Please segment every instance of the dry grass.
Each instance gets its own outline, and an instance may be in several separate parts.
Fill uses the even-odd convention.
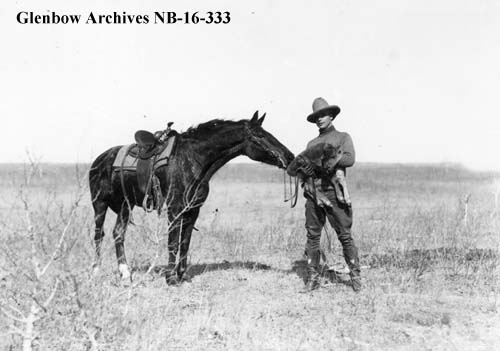
[[[325,280],[321,289],[311,294],[300,294],[304,270],[303,253],[305,238],[302,199],[293,210],[283,200],[282,174],[266,168],[254,167],[255,174],[236,178],[238,173],[230,166],[213,181],[209,198],[202,209],[190,250],[190,272],[194,279],[177,287],[168,287],[158,273],[146,274],[155,252],[166,252],[150,238],[159,219],[152,215],[145,216],[139,209],[134,212],[134,225],[129,229],[126,246],[135,284],[126,288],[119,284],[111,229],[116,216],[108,214],[103,252],[103,267],[98,275],[92,275],[93,241],[92,213],[87,195],[72,213],[71,209],[78,191],[72,172],[62,173],[49,169],[24,190],[29,206],[27,211],[19,197],[21,182],[3,177],[4,188],[0,192],[0,230],[2,237],[0,256],[0,307],[12,317],[19,316],[12,308],[29,315],[30,306],[44,304],[59,280],[53,299],[39,314],[34,326],[33,348],[44,350],[389,350],[500,350],[499,285],[499,215],[494,204],[498,186],[492,174],[474,174],[454,167],[446,171],[431,167],[359,167],[350,172],[355,217],[354,234],[362,256],[364,291],[355,295],[347,284]],[[21,349],[23,339],[11,327],[23,328],[23,324],[2,313],[0,319],[0,350]],[[49,261],[65,227],[67,231],[59,254],[45,274],[38,278],[34,269],[33,256],[42,265]],[[341,251],[336,242],[336,260],[342,264]],[[34,225],[30,235],[26,212]],[[165,264],[167,255],[161,254],[159,264]],[[54,174],[66,174],[53,182]]]

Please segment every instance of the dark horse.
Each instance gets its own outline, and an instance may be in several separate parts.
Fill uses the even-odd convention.
[[[177,141],[168,165],[158,168],[154,174],[160,179],[161,191],[166,204],[167,217],[169,222],[168,245],[169,260],[166,275],[167,283],[174,284],[186,278],[187,256],[192,232],[201,207],[207,198],[209,191],[209,181],[216,171],[229,161],[240,155],[245,155],[252,159],[285,169],[295,156],[272,135],[261,127],[266,114],[259,118],[257,111],[251,120],[232,121],[215,119],[197,126],[177,135]],[[134,206],[141,206],[142,199],[134,196],[139,193],[135,172],[124,171],[122,186],[120,172],[113,171],[113,163],[121,146],[116,146],[104,152],[93,163],[89,174],[90,188],[95,216],[95,235],[96,255],[95,268],[100,266],[101,246],[104,235],[103,226],[107,209],[111,208],[117,215],[116,223],[113,230],[118,266],[123,280],[131,280],[124,247],[125,233],[130,220],[131,212]],[[180,248],[179,263],[175,262]]]

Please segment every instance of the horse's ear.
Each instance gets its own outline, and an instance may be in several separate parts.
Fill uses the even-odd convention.
[[[256,111],[253,116],[251,120],[250,119],[250,123],[256,123],[258,120],[258,111]]]
[[[266,116],[266,114],[265,112],[259,120],[258,118],[258,123],[261,127]]]

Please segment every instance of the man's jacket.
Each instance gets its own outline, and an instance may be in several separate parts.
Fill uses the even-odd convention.
[[[341,169],[345,172],[346,168],[353,166],[355,162],[355,152],[352,140],[349,134],[344,132],[340,132],[335,129],[334,126],[331,126],[325,130],[321,130],[319,136],[313,139],[307,144],[307,149],[321,143],[327,143],[332,145],[342,151],[342,155],[336,165],[335,169],[328,172],[334,175],[336,169]],[[331,179],[319,179],[315,180],[315,185],[318,186],[323,190],[330,190],[334,189],[333,185]]]

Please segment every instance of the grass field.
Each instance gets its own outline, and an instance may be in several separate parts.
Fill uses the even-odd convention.
[[[339,275],[336,281],[326,274],[321,288],[313,293],[300,294],[305,273],[304,248],[305,240],[303,199],[292,209],[284,202],[283,175],[279,170],[256,164],[231,164],[222,169],[212,181],[210,195],[202,210],[192,239],[189,258],[192,281],[178,286],[167,286],[159,273],[166,262],[166,237],[161,231],[162,219],[136,208],[125,245],[135,281],[129,286],[120,285],[111,231],[116,216],[108,212],[102,267],[98,274],[93,274],[93,217],[85,177],[79,187],[77,182],[85,173],[85,166],[61,165],[38,165],[35,173],[18,165],[0,165],[0,350],[392,350],[500,350],[500,297],[499,274],[500,224],[500,175],[492,173],[474,173],[456,165],[386,165],[362,164],[353,168],[348,175],[354,210],[354,237],[360,251],[364,289],[357,295],[345,282],[347,275]],[[329,264],[342,268],[343,260],[338,242],[333,240],[333,252],[328,254]],[[335,235],[329,226],[325,236]]]

